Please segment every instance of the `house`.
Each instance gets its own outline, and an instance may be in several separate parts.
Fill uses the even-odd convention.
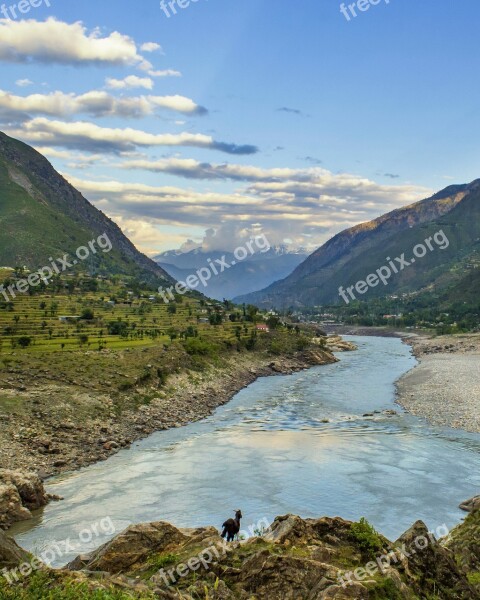
[[[65,316],[59,316],[59,321],[63,323],[71,323],[77,321],[81,319],[81,316],[77,315],[67,315]]]
[[[267,325],[265,324],[257,324],[256,326],[256,330],[262,332],[268,333],[269,331],[269,329]]]

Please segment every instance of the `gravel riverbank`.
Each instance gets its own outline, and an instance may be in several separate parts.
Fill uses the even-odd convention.
[[[397,384],[398,396],[397,402],[412,414],[425,418],[433,425],[463,429],[470,432],[480,432],[480,334],[467,334],[455,336],[413,336],[403,340],[411,346],[419,362],[418,366],[401,378]]]

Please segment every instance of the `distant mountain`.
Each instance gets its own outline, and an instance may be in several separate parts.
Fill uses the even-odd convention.
[[[141,279],[162,283],[171,282],[171,277],[153,261],[138,251],[116,224],[91,204],[53,168],[46,158],[29,146],[0,132],[0,266],[26,266],[34,270],[49,264],[50,258],[57,259],[67,253],[72,256],[78,248],[106,233],[112,244],[112,250],[107,253],[99,252],[91,255],[83,268],[93,270],[98,274],[121,274],[135,276]]]
[[[210,279],[206,288],[201,287],[196,289],[212,298],[221,300],[224,298],[231,299],[235,296],[258,290],[277,280],[282,279],[292,272],[305,258],[307,254],[305,250],[290,250],[284,246],[276,246],[263,253],[258,251],[241,262],[235,260],[233,253],[218,251],[206,252],[201,249],[195,249],[188,252],[183,252],[176,250],[168,251],[158,255],[155,259],[162,268],[173,277],[180,281],[185,281],[189,275],[194,274],[196,270],[209,265],[208,260],[215,261],[225,257],[225,262],[232,266]]]
[[[449,241],[449,247],[442,251],[434,244],[434,251],[427,250],[426,255],[391,277],[386,287],[382,284],[370,288],[365,295],[355,293],[357,298],[362,300],[399,293],[409,293],[431,289],[444,290],[445,295],[455,295],[455,286],[471,295],[480,292],[478,285],[479,278],[477,270],[480,266],[480,179],[469,184],[451,186],[427,199],[389,213],[370,222],[361,224],[339,233],[311,255],[287,277],[258,292],[237,297],[235,301],[252,303],[260,306],[299,307],[344,302],[339,296],[339,286],[347,287],[366,280],[367,276],[388,263],[388,258],[393,260],[405,253],[406,259],[415,258],[412,253],[414,247],[442,229]]]

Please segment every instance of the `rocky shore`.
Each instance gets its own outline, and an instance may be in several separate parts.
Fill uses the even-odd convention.
[[[294,515],[278,516],[268,529],[246,539],[226,544],[214,527],[179,529],[165,521],[133,525],[90,554],[78,557],[64,569],[54,571],[30,556],[0,532],[0,572],[0,596],[16,600],[36,597],[97,599],[104,598],[150,600],[294,600],[480,600],[480,572],[478,536],[480,513],[477,509],[445,537],[446,531],[430,532],[422,521],[418,521],[394,543],[377,533],[365,520],[355,523],[338,518],[303,519]]]
[[[51,497],[48,496],[40,479],[36,474],[31,472],[25,473],[3,469],[0,469],[0,529],[8,529],[14,522],[30,519],[32,515],[31,511],[41,508],[46,505]]]
[[[419,362],[418,366],[401,378],[397,384],[398,396],[397,402],[412,414],[426,418],[432,425],[457,428],[476,433],[480,432],[480,333],[450,336],[411,336],[403,340],[411,346]]]

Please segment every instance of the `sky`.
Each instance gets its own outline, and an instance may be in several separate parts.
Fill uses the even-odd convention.
[[[202,247],[206,250],[232,250],[253,235],[264,233],[271,243],[313,250],[341,230],[426,197],[450,184],[468,182],[480,177],[480,97],[478,23],[480,16],[479,0],[375,0],[343,5],[337,0],[181,0],[174,10],[158,0],[114,1],[23,0],[19,5],[9,0],[0,14],[0,130],[34,146],[88,199],[117,223],[139,248],[151,256],[168,249]]]

